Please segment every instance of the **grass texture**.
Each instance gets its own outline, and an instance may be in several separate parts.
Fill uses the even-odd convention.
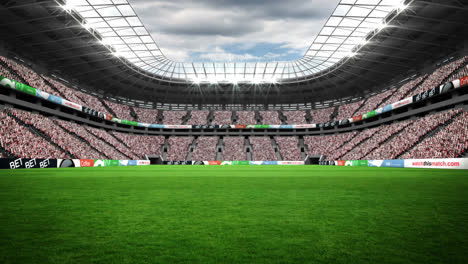
[[[302,263],[468,263],[468,173],[464,171],[376,168],[297,166],[150,166],[134,167],[47,169],[0,171],[0,263],[26,263],[30,264],[69,263],[201,263]]]

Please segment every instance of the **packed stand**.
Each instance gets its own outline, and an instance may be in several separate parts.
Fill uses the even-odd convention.
[[[280,150],[280,153],[283,161],[299,161],[303,160],[301,156],[298,137],[275,137],[275,140]]]
[[[224,137],[223,140],[224,147],[223,156],[223,160],[232,161],[243,161],[247,160],[246,153],[244,150],[244,141],[245,141],[243,137]]]
[[[155,124],[157,124],[158,109],[150,109],[134,107],[133,109],[138,117],[138,121],[142,123]]]
[[[105,114],[110,114],[108,110],[106,109],[102,103],[96,96],[84,93],[79,91],[75,91],[76,95],[80,97],[85,104],[84,105],[90,108]]]
[[[279,120],[279,115],[277,111],[260,111],[259,113],[262,119],[262,124],[267,125],[281,125],[282,123],[280,119]]]
[[[463,67],[453,75],[450,81],[456,80],[461,78],[466,77],[468,76],[468,65],[467,65]]]
[[[342,157],[341,159],[346,160],[360,160],[368,154],[380,146],[383,142],[387,140],[392,136],[400,132],[406,127],[412,123],[412,121],[402,121],[404,122],[395,123],[390,125],[386,125],[382,126],[380,130],[367,140],[365,141],[357,147],[353,149]]]
[[[366,100],[362,100],[360,101],[348,104],[340,105],[338,109],[338,114],[335,119],[336,120],[341,120],[348,119],[354,117],[354,113],[362,106],[365,101]]]
[[[116,114],[117,118],[126,120],[131,121],[135,121],[135,118],[131,116],[130,111],[130,107],[127,105],[115,103],[107,100],[103,100],[104,103]]]
[[[46,84],[42,78],[35,72],[29,68],[12,60],[2,57],[0,57],[0,61],[1,60],[12,69],[27,82],[27,85],[53,95],[60,97],[62,97],[59,93]],[[18,81],[20,80],[16,80],[14,81]]]
[[[1,76],[8,79],[15,81],[18,81],[14,79],[17,79],[15,75],[13,74],[6,68],[0,64],[0,76]]]
[[[129,147],[132,152],[137,155],[132,157],[140,159],[146,155],[157,155],[161,156],[162,155],[161,151],[161,147],[164,143],[164,136],[153,136],[139,135],[129,134],[117,132],[111,132],[117,139],[128,147]]]
[[[6,150],[17,157],[24,158],[71,158],[58,148],[42,137],[32,133],[29,129],[21,125],[13,118],[7,115],[4,111],[0,111],[0,145]]]
[[[427,76],[427,74],[417,78],[406,83],[396,90],[394,94],[390,96],[387,100],[383,101],[377,108],[383,107],[397,102],[405,98],[405,97],[413,88],[424,80]]]
[[[78,139],[57,125],[50,119],[41,115],[14,109],[12,109],[9,111],[25,123],[33,126],[40,131],[49,137],[52,141],[63,149],[69,152],[77,158],[84,159],[105,159],[106,157],[92,149],[89,144],[88,144],[83,141]]]
[[[169,149],[167,153],[166,160],[171,161],[185,161],[187,157],[189,150],[189,146],[193,141],[193,137],[170,137],[168,141],[169,143]]]
[[[333,155],[339,147],[351,140],[358,132],[352,132],[350,133],[338,134],[334,135],[318,136],[308,136],[304,137],[304,142],[307,146],[308,150],[308,155],[312,156],[316,156],[323,155],[329,157]]]
[[[217,153],[216,148],[218,140],[218,137],[206,137],[202,136],[197,139],[197,145],[191,156],[191,160],[198,161],[215,161],[216,159],[216,155]]]
[[[230,111],[214,111],[213,115],[214,117],[213,121],[212,122],[213,125],[230,125],[233,123],[232,120],[232,112]]]
[[[377,127],[375,128],[367,129],[360,132],[353,138],[351,140],[335,151],[328,157],[326,157],[330,160],[338,160],[344,155],[350,151],[358,145],[380,131],[381,127]]]
[[[326,123],[330,121],[330,117],[333,113],[335,109],[336,108],[331,107],[331,108],[320,109],[312,110],[310,111],[311,123],[311,124]]]
[[[271,139],[268,137],[250,137],[249,140],[252,147],[252,160],[255,161],[276,161],[277,159],[273,147],[271,143]]]
[[[400,133],[392,139],[381,145],[376,149],[364,157],[364,159],[371,160],[396,159],[398,156],[418,142],[423,136],[440,125],[448,121],[455,115],[462,110],[451,110],[446,112],[445,112],[427,116],[414,121]]]
[[[305,119],[306,114],[305,111],[283,111],[283,115],[287,118],[286,123],[290,125],[296,125],[303,124],[307,124],[306,117]]]
[[[242,125],[253,125],[257,124],[257,122],[255,118],[255,112],[253,111],[237,111],[236,114],[237,118],[237,122],[235,123]]]
[[[47,81],[55,88],[65,97],[64,99],[68,100],[71,102],[82,105],[86,105],[77,94],[78,94],[76,90],[73,89],[66,86],[60,82],[57,81],[49,77],[42,75],[43,78]]]
[[[191,116],[187,123],[187,125],[207,125],[208,123],[208,119],[209,111],[197,110],[193,110],[195,111],[191,111]]]
[[[425,139],[415,147],[400,157],[406,159],[417,159],[440,158],[456,158],[468,150],[468,112],[463,112],[448,125],[433,136]]]
[[[187,112],[185,111],[164,111],[163,114],[163,124],[168,125],[182,125],[183,121],[183,117],[187,115]]]
[[[86,127],[86,130],[92,134],[96,137],[108,143],[114,147],[119,151],[132,159],[139,159],[140,157],[133,152],[128,147],[121,143],[121,142],[111,135],[106,131],[101,129],[90,127]]]
[[[378,94],[368,98],[368,99],[362,107],[356,112],[355,116],[362,115],[374,110],[378,109],[378,107],[382,102],[384,100],[394,93],[396,89],[392,89],[385,92],[381,93]]]
[[[84,126],[69,122],[60,120],[57,120],[57,123],[63,128],[69,132],[75,134],[87,142],[93,147],[110,159],[119,160],[125,160],[130,159],[118,151],[115,147],[108,144],[107,143],[86,130]]]
[[[442,66],[435,71],[420,85],[410,94],[412,95],[416,95],[432,89],[441,85],[444,80],[448,77],[464,63],[468,57],[464,57],[462,58],[457,60],[443,66]]]

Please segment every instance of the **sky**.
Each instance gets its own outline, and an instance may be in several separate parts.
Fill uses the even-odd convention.
[[[128,0],[166,57],[177,62],[242,61],[287,61],[299,59],[303,56],[340,0],[199,0],[195,1],[187,0]]]

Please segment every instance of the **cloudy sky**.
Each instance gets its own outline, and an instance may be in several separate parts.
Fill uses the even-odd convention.
[[[186,0],[128,0],[167,58],[181,62],[195,61],[199,62],[210,61],[275,61],[294,60],[303,56],[315,37],[338,4],[339,0],[200,0],[196,1]]]

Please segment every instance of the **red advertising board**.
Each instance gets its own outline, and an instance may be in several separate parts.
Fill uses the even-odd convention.
[[[208,161],[208,165],[221,165],[221,161]]]
[[[353,122],[361,121],[362,119],[362,115],[358,116],[352,118],[353,120]]]
[[[94,160],[90,159],[80,159],[80,167],[93,167],[94,165]]]
[[[337,161],[337,166],[345,166],[345,161],[343,160],[339,160],[341,161]]]

